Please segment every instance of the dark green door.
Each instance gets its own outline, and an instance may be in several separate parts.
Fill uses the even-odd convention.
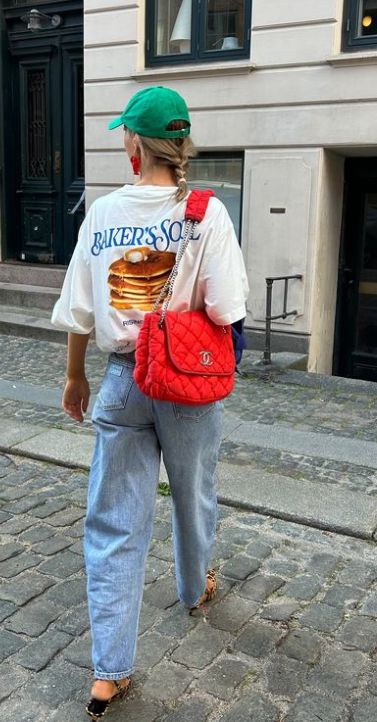
[[[83,86],[82,14],[78,12],[77,4],[63,3],[58,7],[63,23],[57,28],[31,34],[22,18],[29,8],[13,10],[7,19],[9,42],[9,96],[12,104],[5,111],[7,129],[12,142],[5,160],[10,170],[8,178],[8,202],[7,215],[14,220],[7,224],[8,256],[27,262],[66,264],[72,254],[83,212],[83,203],[76,213],[72,213],[84,191]],[[47,14],[49,7],[44,4],[41,8]],[[50,12],[57,12],[52,4]]]
[[[344,241],[341,257],[339,287],[338,341],[336,372],[341,375],[368,380],[377,381],[377,158],[350,160],[346,162],[346,181]]]

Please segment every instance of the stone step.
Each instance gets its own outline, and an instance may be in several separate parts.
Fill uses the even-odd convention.
[[[35,264],[17,263],[5,262],[0,264],[0,282],[18,284],[25,284],[35,286],[42,286],[50,288],[56,288],[60,289],[62,285],[66,271],[66,267]]]
[[[51,312],[56,301],[59,297],[60,292],[59,288],[34,285],[4,282],[0,281],[0,306],[7,305],[16,307],[45,309]]]
[[[292,352],[277,352],[271,354],[271,364],[265,365],[263,359],[263,352],[254,350],[252,343],[248,342],[248,349],[243,355],[242,362],[240,368],[242,372],[247,373],[260,374],[262,375],[278,369],[294,369],[303,371],[307,370],[308,357],[307,354]]]
[[[66,343],[67,334],[56,329],[50,322],[50,311],[43,309],[30,307],[25,308],[14,306],[1,305],[0,310],[0,333],[8,335],[18,336],[61,343]]]

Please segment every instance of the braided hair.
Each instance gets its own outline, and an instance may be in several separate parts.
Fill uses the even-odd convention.
[[[188,169],[189,160],[196,155],[195,149],[190,137],[165,139],[156,138],[152,138],[144,136],[139,136],[142,147],[147,154],[153,157],[157,165],[171,166],[175,176],[177,186],[177,190],[175,196],[178,202],[184,199],[188,192],[188,187],[186,178],[186,174]],[[180,130],[188,126],[187,121],[174,121],[167,126],[167,130]]]

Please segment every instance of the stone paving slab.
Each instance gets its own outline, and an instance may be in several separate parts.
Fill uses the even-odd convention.
[[[38,406],[61,409],[62,388],[53,388],[43,387],[43,394],[41,394],[41,388],[39,385],[26,383],[17,381],[8,381],[0,378],[0,398],[15,401],[19,401],[25,404],[31,403]],[[96,400],[96,394],[92,394],[88,408],[88,416],[90,413]]]
[[[219,483],[218,487],[219,499],[225,503],[238,506],[327,529],[368,539],[372,538],[377,528],[377,498],[324,483],[292,478],[287,476],[268,473],[259,467],[254,468],[248,464],[236,465],[219,461],[217,470]],[[68,466],[89,469],[93,450],[93,434],[88,434],[83,431],[79,434],[59,429],[45,429],[20,422],[11,419],[4,431],[4,438],[10,440],[7,446],[14,453],[19,452],[41,460],[50,460]],[[26,509],[28,504],[37,506],[36,502],[21,498],[17,505]],[[166,471],[162,465],[160,481],[164,483],[168,482]],[[242,426],[235,433],[242,434]],[[12,507],[5,506],[5,511]]]
[[[5,450],[9,449],[16,444],[32,438],[40,433],[45,432],[45,428],[22,422],[13,418],[5,418],[0,417],[0,447]]]
[[[59,462],[69,466],[88,468],[90,466],[93,450],[93,437],[86,434],[76,434],[58,429],[44,429],[43,431],[24,441],[13,444],[11,448],[14,453],[21,452],[26,453],[33,457],[54,462]]]
[[[25,402],[40,403],[47,406],[60,406],[61,400],[61,391],[57,389],[44,388],[42,399],[41,397],[40,388],[37,386],[17,381],[7,381],[3,379],[0,379],[0,397],[4,399],[12,399],[21,400]]]
[[[366,467],[377,468],[377,443],[373,442],[336,436],[317,432],[291,430],[287,433],[287,427],[274,423],[272,426],[256,422],[242,422],[234,412],[225,413],[223,438],[238,445],[245,444],[251,446],[250,455],[252,455],[252,447],[256,446],[268,449],[276,449],[303,456],[308,456],[331,460]],[[61,390],[45,389],[41,399],[41,391],[39,387],[26,384],[17,384],[0,380],[0,398],[16,399],[24,404],[30,402],[60,409],[61,405]],[[88,417],[95,401],[92,395]],[[4,437],[3,446],[8,445]]]
[[[312,722],[321,718],[326,722],[372,722],[377,708],[377,568],[375,542],[352,538],[227,506],[220,506],[216,566],[219,571],[220,593],[204,612],[190,616],[176,599],[171,551],[171,497],[157,497],[155,533],[150,549],[134,688],[128,700],[114,705],[108,715],[109,722],[281,722]],[[18,487],[45,498],[46,513],[42,519],[35,515],[35,506],[23,512],[9,512],[7,520],[0,517],[0,542],[10,552],[3,564],[30,554],[36,563],[30,570],[5,567],[6,576],[0,579],[0,679],[0,719],[4,722],[83,722],[87,718],[84,708],[90,686],[90,638],[85,596],[85,576],[80,564],[72,566],[72,560],[81,554],[71,551],[80,538],[82,507],[75,504],[71,488],[83,489],[87,476],[71,469],[0,454],[0,509],[18,478]],[[52,488],[58,492],[54,499],[63,503],[62,511],[48,505]],[[243,561],[242,574],[227,576],[240,568],[240,557]]]
[[[235,475],[234,467],[219,463],[218,468],[218,492],[221,502],[254,510],[260,513],[270,514],[284,519],[297,520],[304,524],[369,539],[373,538],[377,528],[377,500],[360,493],[344,491],[322,483],[313,483],[308,481],[298,480],[245,467],[238,467]]]
[[[377,498],[371,498],[361,493],[344,490],[321,482],[317,483],[270,473],[244,465],[237,466],[236,474],[234,465],[219,461],[217,471],[219,500],[225,503],[284,518],[368,539],[372,538],[377,528]],[[64,465],[89,469],[91,461],[93,446],[93,436],[85,433],[77,434],[59,429],[38,430],[36,434],[30,438],[19,443],[12,444],[10,448],[14,453],[20,452],[42,460],[50,460]],[[162,467],[160,481],[167,484],[168,480],[164,467]],[[14,424],[15,432],[20,431],[19,422],[9,421],[10,430]]]
[[[227,437],[229,441],[251,444],[267,448],[284,450],[294,454],[310,456],[375,468],[377,468],[377,443],[337,436],[334,437],[328,434],[299,431],[292,429],[288,433],[286,427],[278,424],[266,425],[254,422],[247,422],[238,426],[236,430]]]
[[[279,476],[283,482],[281,494],[284,498],[285,478],[335,487],[340,491],[349,491],[377,498],[377,473],[375,464],[377,403],[376,385],[366,382],[308,374],[303,372],[260,369],[257,373],[252,352],[247,352],[242,365],[246,376],[237,377],[235,394],[225,400],[224,433],[220,456],[221,463],[225,463],[223,476],[241,478],[245,468]],[[91,447],[87,437],[95,434],[88,417],[82,426],[66,416],[60,407],[60,398],[65,370],[65,347],[44,341],[0,336],[0,360],[1,376],[7,389],[6,395],[18,398],[0,398],[0,440],[27,445],[20,453],[46,457],[39,447],[45,447],[42,430],[70,432],[71,436],[61,437],[68,448],[74,443],[75,461],[85,467],[90,463]],[[87,371],[91,386],[93,402],[106,362],[106,356],[91,343],[88,350]],[[67,462],[67,455],[61,460],[56,447],[52,452],[53,458],[62,463]],[[83,438],[83,444],[78,444],[73,435]],[[29,443],[30,426],[35,441]],[[281,514],[278,504],[271,512]],[[4,442],[3,451],[12,447]],[[20,499],[20,507],[29,501]],[[81,446],[85,457],[80,460]],[[324,487],[318,486],[318,493],[322,493]]]
[[[229,476],[241,477],[244,467],[278,475],[283,481],[287,477],[299,481],[325,484],[343,491],[351,491],[377,498],[377,474],[375,465],[377,402],[376,386],[372,383],[308,374],[296,371],[256,373],[254,366],[247,361],[254,355],[249,353],[242,364],[247,376],[237,378],[235,394],[225,401],[224,433],[220,459],[228,468]],[[26,450],[20,453],[46,457],[40,449],[34,450],[34,445],[44,447],[44,439],[38,435],[43,429],[65,431],[83,438],[83,444],[87,444],[84,458],[80,460],[81,444],[75,444],[75,462],[87,467],[91,457],[90,443],[85,437],[95,435],[88,417],[82,426],[66,416],[60,407],[60,397],[65,368],[65,348],[60,345],[43,341],[0,336],[0,358],[1,376],[8,385],[15,386],[19,400],[0,397],[0,438],[13,445],[15,433],[17,443],[26,443]],[[106,361],[106,357],[90,343],[87,360],[87,370],[91,385],[93,401]],[[25,387],[35,400],[27,402],[21,392]],[[64,464],[67,456],[61,460],[55,447],[52,457]],[[37,439],[29,447],[30,426]],[[68,448],[75,440],[69,435],[66,439]],[[4,450],[12,447],[5,443],[0,448]],[[27,422],[28,427],[18,426]],[[45,405],[47,401],[55,406]]]

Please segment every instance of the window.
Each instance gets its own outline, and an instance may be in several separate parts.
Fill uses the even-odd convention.
[[[348,8],[345,31],[345,47],[365,47],[367,48],[376,47],[377,43],[377,0],[348,0]]]
[[[146,65],[157,65],[235,59],[248,56],[250,47],[251,5],[252,0],[147,0],[146,51]]]
[[[216,197],[223,202],[226,207],[234,225],[237,236],[240,242],[241,234],[242,192],[243,170],[243,153],[210,153],[204,152],[199,154],[196,158],[190,161],[190,167],[188,178],[190,188],[210,188],[214,190]]]

